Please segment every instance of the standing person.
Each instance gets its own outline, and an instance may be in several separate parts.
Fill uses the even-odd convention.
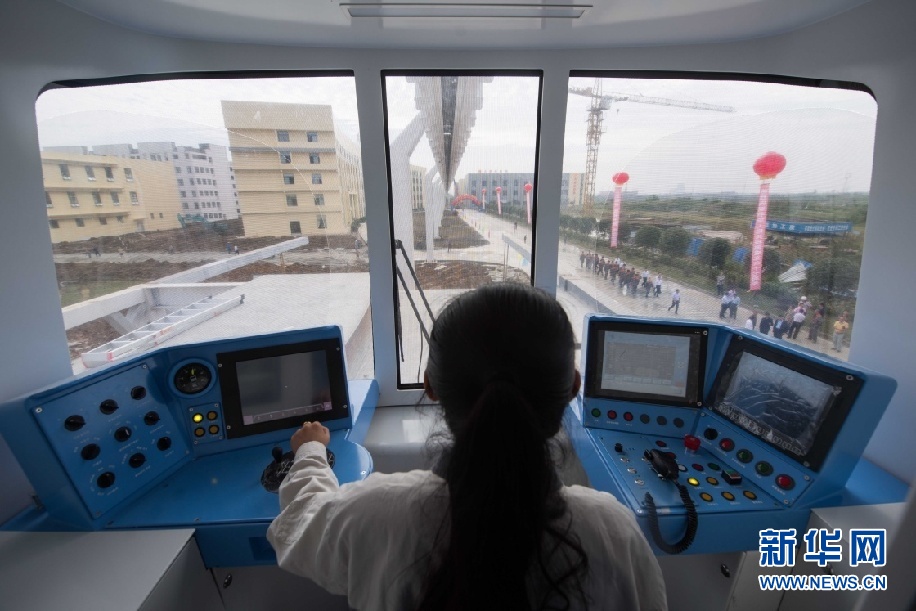
[[[716,282],[717,296],[722,296],[724,292],[725,275],[721,273],[716,277]]]
[[[330,434],[321,424],[308,422],[291,436],[294,463],[279,490],[281,511],[267,533],[281,568],[309,578],[334,594],[347,594],[350,608],[390,610],[529,609],[534,601],[544,608],[666,609],[665,588],[659,567],[632,514],[611,495],[583,487],[561,485],[551,458],[551,440],[559,431],[567,403],[580,389],[580,377],[574,366],[575,340],[570,323],[561,305],[544,292],[522,284],[496,283],[462,294],[445,308],[433,324],[424,383],[425,395],[439,402],[452,440],[432,471],[370,475],[363,481],[340,487],[325,457]]]
[[[659,297],[661,293],[662,289],[662,275],[658,274],[655,279],[654,286],[655,290],[654,293],[654,297]]]
[[[752,309],[752,312],[748,319],[752,322],[750,329],[752,330],[756,329],[758,318],[758,313],[756,309]]]
[[[797,339],[798,334],[806,319],[805,309],[800,306],[794,310],[792,322],[789,334],[792,339]]]
[[[732,293],[733,294],[732,299],[729,305],[730,317],[732,320],[736,320],[738,308],[741,300],[736,291],[733,290]]]
[[[584,252],[580,250],[579,261],[580,259],[580,268],[584,267],[585,260],[585,256]]]
[[[234,254],[237,255],[240,253],[238,245],[235,245],[233,248]]]
[[[833,339],[834,351],[841,352],[845,336],[849,328],[849,324],[847,321],[847,313],[843,311],[843,313],[834,324]]]
[[[654,287],[654,283],[648,280],[648,277],[645,283],[644,282],[645,294],[645,298],[648,298]]]
[[[675,310],[675,314],[678,314],[680,300],[681,298],[679,291],[679,289],[675,289],[674,293],[672,295],[672,300],[671,304],[667,310],[669,312],[673,307]]]
[[[813,343],[817,343],[819,333],[825,314],[825,304],[821,302],[814,312],[813,318],[809,326],[808,340]]]
[[[759,332],[764,335],[768,335],[772,327],[774,322],[769,312],[766,311],[760,321]]]
[[[723,295],[720,301],[720,313],[719,315],[720,319],[724,319],[727,311],[729,311],[732,300],[732,291],[729,291]]]
[[[232,247],[231,243],[227,242],[226,245],[226,250],[227,254],[231,254],[232,252]]]

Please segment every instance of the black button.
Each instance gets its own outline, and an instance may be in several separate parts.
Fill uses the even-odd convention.
[[[640,414],[640,421],[644,424],[649,424],[651,420],[650,416],[646,414],[642,414],[641,416]]]
[[[620,442],[616,443],[615,442],[614,448],[615,452],[620,453],[624,452],[623,451],[623,447],[622,445]]]
[[[163,437],[157,440],[157,448],[161,451],[167,450],[171,447],[172,443],[170,437]]]
[[[80,415],[72,415],[67,417],[64,423],[65,428],[69,431],[75,431],[81,429],[85,424],[85,418]]]
[[[657,419],[657,424],[661,426],[663,426],[667,425],[667,418],[663,416],[658,416]]]
[[[130,428],[126,426],[124,426],[117,429],[114,434],[114,438],[119,442],[123,442],[127,440],[131,437],[132,432]]]
[[[722,471],[722,477],[728,484],[733,485],[738,485],[743,481],[743,476],[737,471],[733,469],[727,468]]]
[[[92,443],[83,447],[81,451],[81,457],[85,460],[93,460],[99,456],[100,452],[100,447],[96,444]]]
[[[138,468],[143,465],[146,461],[146,457],[141,453],[136,453],[130,457],[129,461],[129,465],[133,468]]]
[[[109,415],[115,412],[119,407],[118,403],[111,399],[107,399],[102,401],[99,407],[101,412],[104,414]]]
[[[718,436],[718,431],[713,428],[708,428],[703,432],[703,436],[708,440],[715,440]]]
[[[155,411],[150,411],[145,414],[144,419],[145,424],[152,426],[159,422],[160,418],[159,414]]]
[[[130,392],[131,397],[135,400],[140,400],[146,397],[148,391],[142,386],[136,386],[131,389],[131,394]]]
[[[677,428],[681,428],[685,425],[683,419],[679,418],[675,418],[673,421],[674,426]]]
[[[105,472],[98,476],[96,481],[98,488],[107,488],[113,485],[115,480],[115,475],[110,472]]]

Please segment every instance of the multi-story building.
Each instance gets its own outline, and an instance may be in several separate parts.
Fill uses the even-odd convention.
[[[487,203],[495,203],[496,197],[495,188],[501,187],[501,201],[523,203],[525,199],[524,184],[533,182],[533,173],[480,172],[469,174],[458,183],[466,193],[482,198],[482,188],[487,190]],[[561,187],[561,208],[582,205],[584,173],[563,173]]]
[[[202,143],[197,147],[177,145],[173,142],[139,142],[136,147],[130,144],[95,145],[92,149],[95,154],[164,162],[169,162],[174,170],[174,181],[180,201],[182,215],[189,219],[202,218],[208,221],[239,218],[231,184],[231,172],[227,147],[209,143]]]
[[[428,170],[420,166],[410,164],[411,190],[412,210],[425,210],[425,196],[424,181]]]
[[[365,216],[365,203],[362,186],[360,158],[352,146],[336,134],[331,107],[322,105],[236,101],[222,101],[222,111],[229,138],[232,164],[245,233],[251,236],[271,236],[321,233],[344,234],[349,232],[352,221]]]
[[[120,235],[137,232],[176,228],[180,226],[177,216],[180,208],[171,166],[161,162],[128,159],[113,156],[61,153],[56,150],[45,150],[41,155],[47,208],[52,242],[83,240],[94,237]]]

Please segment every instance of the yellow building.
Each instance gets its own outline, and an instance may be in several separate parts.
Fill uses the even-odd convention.
[[[42,152],[43,177],[52,242],[75,241],[104,236],[114,236],[137,232],[179,228],[180,224],[177,218],[181,205],[175,185],[174,171],[170,163],[127,159],[111,156],[50,152]]]
[[[222,101],[222,112],[229,137],[235,181],[245,234],[249,236],[272,236],[327,233],[349,234],[352,221],[365,216],[360,157],[356,147],[335,134],[331,106],[264,102]]]

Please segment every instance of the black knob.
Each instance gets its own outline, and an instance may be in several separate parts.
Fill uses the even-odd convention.
[[[138,468],[143,465],[146,461],[146,457],[141,453],[136,453],[130,457],[129,461],[129,465],[133,468]]]
[[[119,407],[118,403],[111,399],[107,399],[102,401],[99,407],[101,412],[104,414],[109,415],[115,412]]]
[[[67,417],[64,423],[65,428],[69,431],[75,431],[81,429],[85,424],[85,418],[80,415],[72,415]]]
[[[277,464],[282,460],[283,455],[283,451],[281,447],[275,446],[272,450],[272,456]]]
[[[614,448],[615,452],[619,453],[623,453],[623,448],[622,443],[618,442],[619,443],[615,443]]]
[[[113,485],[115,480],[115,475],[110,472],[105,472],[98,476],[96,481],[98,488],[107,488]]]
[[[150,411],[145,414],[144,419],[145,424],[152,426],[159,422],[160,418],[159,414],[155,411]]]
[[[130,428],[126,426],[124,426],[117,429],[114,434],[115,439],[120,442],[123,442],[127,440],[131,437],[132,432]]]
[[[171,439],[168,437],[163,437],[157,440],[157,448],[161,451],[166,451],[171,447],[172,443]]]
[[[130,396],[135,400],[140,400],[146,397],[147,393],[145,387],[141,386],[136,386],[131,389]]]
[[[708,428],[704,430],[703,435],[707,440],[715,440],[718,436],[718,431],[713,428]]]
[[[100,447],[96,444],[92,443],[83,447],[81,451],[81,457],[85,460],[93,460],[99,456],[100,452]]]

